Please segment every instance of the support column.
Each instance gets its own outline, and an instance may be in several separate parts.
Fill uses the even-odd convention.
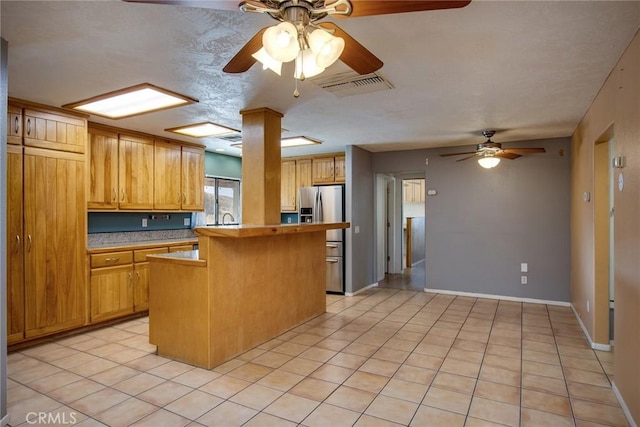
[[[281,120],[284,115],[268,108],[261,108],[240,111],[243,117],[242,132],[242,224],[265,225],[280,224],[281,220],[280,212],[281,208]]]

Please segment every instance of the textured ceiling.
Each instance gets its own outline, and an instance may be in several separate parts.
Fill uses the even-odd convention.
[[[606,78],[640,26],[640,1],[475,1],[461,9],[342,19],[334,21],[382,60],[385,64],[379,72],[395,86],[390,90],[340,98],[308,81],[299,82],[300,98],[293,98],[294,83],[292,66],[284,65],[282,78],[256,64],[247,73],[231,75],[220,70],[259,29],[277,22],[264,15],[196,7],[126,3],[119,1],[1,1],[1,34],[9,43],[9,96],[57,106],[146,81],[199,99],[196,105],[115,121],[91,117],[93,121],[175,138],[162,129],[208,120],[241,129],[240,109],[268,107],[283,113],[284,136],[306,135],[324,141],[320,146],[283,150],[283,156],[339,151],[352,144],[373,151],[380,151],[482,143],[482,129],[499,129],[494,141],[503,142],[570,136]],[[226,148],[226,154],[239,155],[240,151],[219,140],[210,138],[201,140],[209,149]],[[334,74],[350,70],[339,61],[322,74]],[[204,7],[221,3],[206,0]]]

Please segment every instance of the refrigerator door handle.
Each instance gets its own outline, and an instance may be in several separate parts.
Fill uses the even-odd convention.
[[[322,193],[321,193],[318,188],[318,211],[317,209],[318,214],[318,218],[317,222],[323,223],[322,222],[324,221],[323,216],[323,210]]]

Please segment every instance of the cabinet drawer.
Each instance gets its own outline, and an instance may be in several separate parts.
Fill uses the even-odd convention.
[[[145,262],[147,262],[147,255],[154,254],[167,253],[169,248],[165,247],[159,247],[161,248],[156,248],[136,250],[134,252],[134,259],[136,263]]]
[[[120,265],[129,264],[133,263],[133,253],[130,251],[124,251],[120,252],[115,252],[99,254],[92,254],[90,263],[92,268],[104,267]]]

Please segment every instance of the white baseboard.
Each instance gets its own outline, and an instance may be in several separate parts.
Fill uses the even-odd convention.
[[[460,296],[482,298],[502,300],[520,302],[551,305],[558,306],[563,306],[567,307],[570,306],[570,302],[537,299],[517,297],[488,294],[475,293],[455,291],[435,289],[425,288],[425,292],[437,293]]]
[[[10,419],[9,414],[7,414],[1,419],[0,420],[0,427],[4,427],[8,425]]]
[[[622,397],[615,383],[615,381],[612,381],[612,389],[629,423],[631,427],[638,427],[637,423],[635,421],[632,416],[630,411],[626,403]]]
[[[606,351],[611,351],[613,345],[609,344],[602,344],[593,342],[593,341],[587,329],[573,304],[569,304],[582,330],[588,341],[591,348],[595,350]]]
[[[371,288],[376,287],[378,286],[378,282],[376,282],[358,290],[357,291],[352,293],[348,292],[345,292],[345,296],[347,296],[351,297],[363,292]]]

